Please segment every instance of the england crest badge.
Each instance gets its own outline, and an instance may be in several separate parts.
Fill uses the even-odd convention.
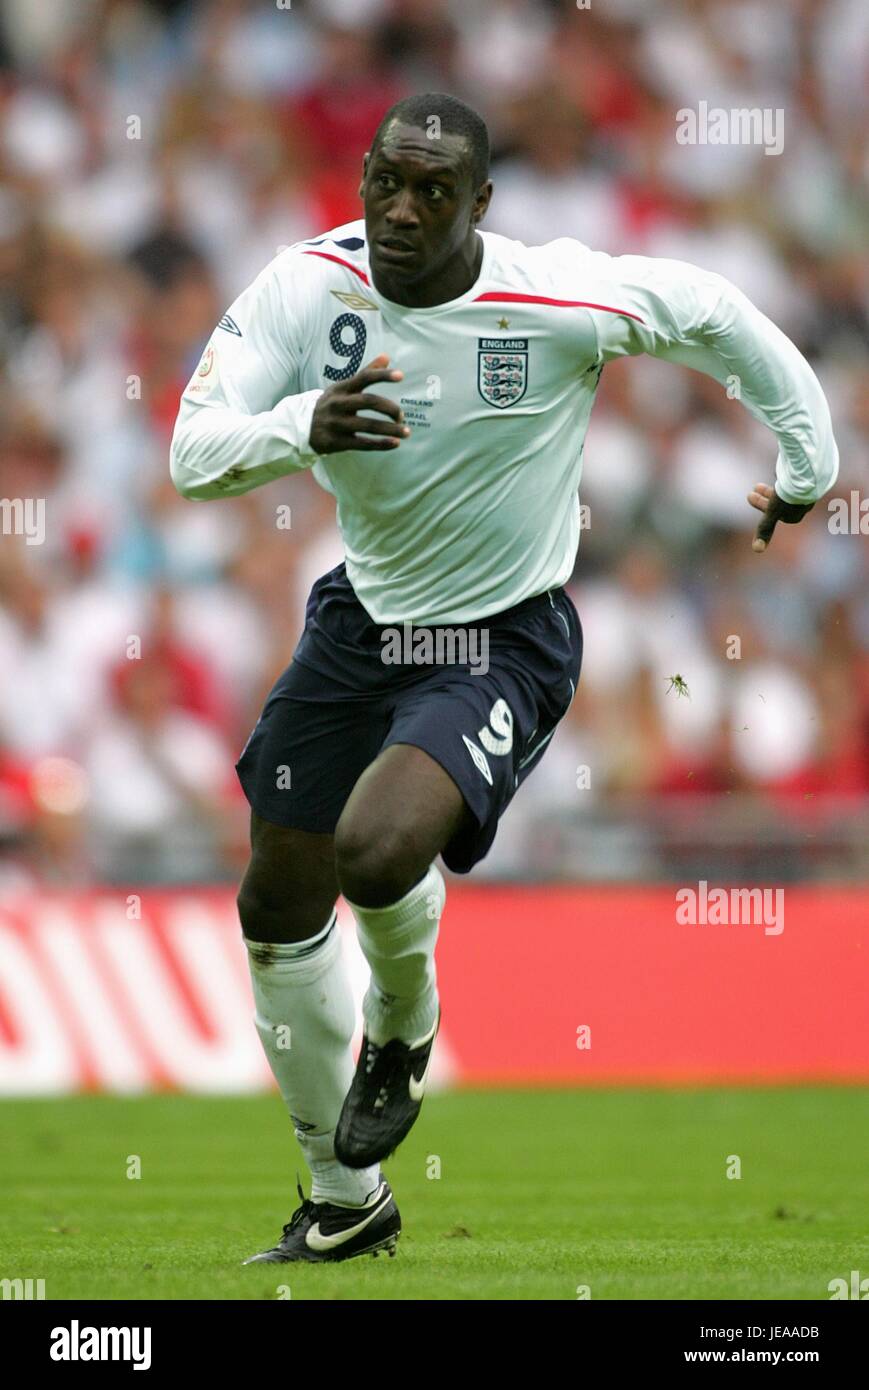
[[[500,409],[504,409],[518,402],[524,395],[527,387],[528,365],[528,340],[524,338],[479,338],[478,343],[478,391],[487,403]]]

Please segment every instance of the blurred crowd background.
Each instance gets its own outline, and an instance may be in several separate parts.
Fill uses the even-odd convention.
[[[793,338],[813,363],[830,400],[843,465],[835,497],[869,499],[869,277],[867,273],[869,12],[864,0],[593,0],[588,9],[560,0],[186,0],[2,0],[0,29],[0,499],[45,498],[45,542],[0,533],[0,887],[235,879],[246,857],[247,812],[232,767],[273,680],[292,655],[311,582],[343,557],[331,498],[303,474],[235,500],[193,505],[173,492],[166,459],[179,397],[219,316],[281,247],[361,215],[357,189],[362,155],[384,109],[407,92],[446,89],[478,107],[491,125],[495,195],[485,228],[535,244],[568,234],[600,250],[678,257],[726,274]],[[581,500],[589,509],[571,590],[585,629],[585,662],[577,699],[541,764],[505,817],[495,849],[474,877],[827,879],[866,876],[869,860],[869,543],[857,526],[838,534],[824,500],[801,527],[780,527],[767,554],[753,555],[747,490],[774,477],[775,441],[718,387],[696,374],[641,358],[606,368],[587,444]],[[759,145],[679,145],[676,111],[698,105],[782,109],[784,152],[770,157]],[[290,530],[275,523],[282,505],[291,506]]]

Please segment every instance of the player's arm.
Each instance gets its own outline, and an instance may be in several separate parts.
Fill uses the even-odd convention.
[[[838,473],[838,455],[827,402],[814,372],[794,344],[733,285],[723,277],[682,262],[634,256],[614,258],[591,255],[601,271],[601,291],[610,297],[601,301],[625,313],[594,312],[601,363],[623,355],[644,352],[697,370],[728,386],[750,413],[773,431],[779,444],[774,489],[761,483],[748,499],[764,516],[755,535],[755,549],[765,549],[777,521],[798,522],[835,481]]]
[[[291,472],[310,466],[317,460],[309,440],[312,416],[320,391],[299,392],[299,370],[304,316],[292,303],[298,270],[272,262],[230,307],[211,337],[201,361],[183,394],[170,448],[170,472],[177,490],[187,498],[202,499],[241,494]],[[304,285],[297,285],[303,302]]]
[[[198,367],[183,394],[170,448],[170,472],[177,490],[188,499],[205,499],[242,494],[277,478],[309,467],[322,455],[340,450],[393,448],[407,433],[398,404],[385,398],[360,393],[377,380],[401,380],[401,373],[387,370],[388,359],[382,358],[328,390],[300,391],[300,363],[304,341],[305,268],[273,262],[233,304],[212,337]],[[358,414],[363,407],[389,417],[385,420]]]

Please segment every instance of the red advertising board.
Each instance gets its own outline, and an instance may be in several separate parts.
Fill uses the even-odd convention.
[[[680,921],[675,888],[471,886],[451,883],[437,951],[444,1016],[434,1079],[441,1084],[729,1083],[869,1080],[869,890],[787,888],[776,919]],[[164,1087],[216,1093],[255,1090],[271,1084],[254,1027],[247,968],[231,891],[195,890],[46,894],[9,901],[0,908],[0,1095],[51,1094],[91,1088],[130,1093]],[[367,978],[348,908],[338,905],[354,992],[360,1000]]]

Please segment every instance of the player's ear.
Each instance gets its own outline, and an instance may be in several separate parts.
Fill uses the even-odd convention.
[[[493,185],[491,181],[487,181],[485,184],[481,185],[476,194],[474,200],[472,217],[475,226],[482,220],[486,213],[490,204],[493,191]]]
[[[360,197],[363,197],[364,184],[367,173],[370,160],[370,152],[366,152],[363,157],[363,164],[362,177],[359,188],[358,193]]]

